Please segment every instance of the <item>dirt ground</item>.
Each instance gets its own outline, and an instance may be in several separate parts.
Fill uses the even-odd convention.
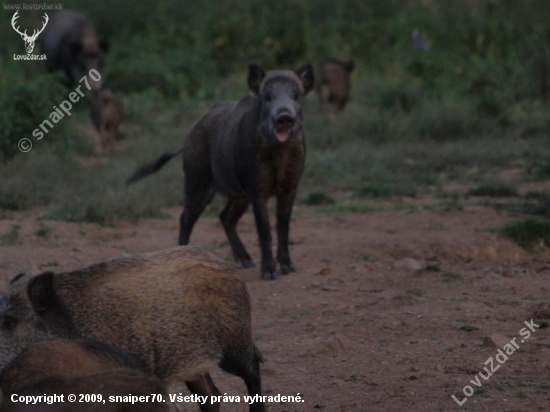
[[[270,282],[259,281],[258,269],[238,269],[247,282],[253,303],[253,323],[255,340],[266,358],[262,370],[265,395],[302,395],[304,403],[268,403],[268,410],[277,412],[308,411],[546,411],[550,400],[550,337],[548,328],[537,330],[525,343],[519,343],[519,332],[531,318],[550,318],[548,250],[530,254],[497,234],[484,230],[511,220],[507,213],[483,207],[469,207],[454,211],[399,211],[353,214],[318,213],[313,207],[297,205],[291,229],[292,255],[299,272]],[[15,244],[0,246],[0,276],[4,282],[25,269],[65,271],[124,254],[146,252],[173,246],[176,242],[179,207],[166,209],[171,218],[136,222],[121,221],[110,227],[87,224],[36,220],[44,210],[14,213],[0,222],[0,233],[9,233],[14,224],[21,225]],[[230,251],[218,218],[203,216],[195,228],[191,243],[210,250],[231,262]],[[485,340],[496,332],[509,340],[518,336],[519,349],[486,381],[481,379],[481,389],[469,382],[483,369],[485,361],[497,354],[497,348]],[[259,251],[251,214],[247,213],[238,227],[243,239],[255,261],[259,262]],[[222,393],[241,396],[246,393],[241,380],[216,371],[213,377]],[[451,396],[464,399],[463,389],[467,384],[477,391],[460,408]],[[222,411],[248,411],[244,403],[222,405]],[[199,410],[191,404],[187,410]]]

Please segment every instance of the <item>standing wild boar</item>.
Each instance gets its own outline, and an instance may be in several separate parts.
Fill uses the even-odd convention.
[[[169,250],[112,260],[69,273],[54,274],[50,272],[33,277],[19,275],[13,279],[7,293],[0,303],[0,369],[21,352],[27,344],[53,337],[72,338],[80,337],[97,339],[119,348],[135,357],[147,373],[156,376],[172,388],[185,382],[190,391],[203,397],[220,394],[207,371],[216,363],[225,371],[243,379],[251,396],[262,395],[259,365],[262,357],[252,341],[250,299],[245,285],[235,274],[234,269],[213,255],[194,247],[179,247]],[[200,406],[202,411],[219,411],[219,403],[213,404],[208,403]],[[252,403],[250,411],[265,412],[263,403]]]
[[[115,147],[116,135],[123,116],[122,106],[120,102],[110,89],[105,88],[93,93],[91,101],[90,112],[90,116],[97,131],[95,149],[96,154],[109,153],[114,151]]]
[[[83,76],[88,76],[88,82],[92,90],[100,90],[104,77],[104,56],[108,48],[107,42],[100,40],[93,24],[82,15],[71,11],[64,10],[56,13],[51,19],[39,38],[42,51],[47,55],[47,67],[49,71],[64,71],[67,76],[69,86],[74,87]],[[87,74],[92,69],[97,70],[101,76],[100,80],[96,81]]]
[[[250,93],[238,101],[228,101],[217,104],[193,125],[185,138],[183,147],[172,152],[164,154],[153,162],[140,168],[127,182],[132,183],[158,170],[170,159],[182,152],[184,159],[183,166],[185,178],[184,203],[185,207],[180,220],[179,245],[188,245],[193,226],[217,190],[229,198],[220,216],[223,227],[230,244],[234,258],[246,268],[254,265],[236,231],[237,222],[251,203],[261,246],[261,275],[264,280],[277,278],[278,274],[273,256],[267,203],[270,196],[277,196],[277,224],[278,244],[277,257],[281,273],[286,274],[296,270],[289,255],[289,228],[292,210],[299,181],[303,170],[306,151],[301,103],[301,98],[311,90],[314,84],[314,76],[311,64],[304,65],[295,72],[286,70],[266,72],[259,66],[253,64],[249,66],[248,81]]]
[[[318,89],[321,107],[322,106],[325,110],[329,104],[334,104],[339,111],[343,110],[349,98],[350,88],[350,77],[355,67],[354,61],[350,59],[347,63],[337,60],[331,60],[323,65],[320,76]]]
[[[60,339],[50,339],[32,343],[6,366],[0,375],[0,410],[4,412],[120,412],[126,411],[145,412],[177,412],[177,405],[169,403],[169,397],[163,384],[157,378],[148,377],[138,370],[138,363],[129,355],[114,347],[98,341],[83,339],[74,340]],[[154,393],[163,396],[167,403],[154,402],[150,403],[140,402],[134,405],[108,401],[108,396],[146,396]],[[65,402],[48,404],[43,401],[31,406],[21,403],[22,396],[39,396],[42,395],[64,395]],[[99,402],[97,397],[93,397],[84,402],[79,399],[74,403],[67,402],[68,394],[88,395],[101,395],[105,403]]]

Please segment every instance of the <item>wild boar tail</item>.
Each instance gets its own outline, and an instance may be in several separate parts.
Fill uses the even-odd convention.
[[[254,347],[254,355],[255,359],[258,363],[262,363],[264,362],[264,358],[262,354],[259,349],[255,346]]]
[[[161,169],[164,165],[174,157],[178,155],[183,152],[183,146],[171,152],[164,153],[152,162],[145,165],[141,167],[126,181],[126,185],[130,185],[156,172]]]

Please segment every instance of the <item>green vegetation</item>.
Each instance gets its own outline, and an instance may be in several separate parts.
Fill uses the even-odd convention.
[[[39,226],[35,233],[36,235],[40,237],[47,238],[49,237],[52,231],[52,228],[40,222]]]
[[[522,247],[529,250],[533,249],[537,245],[542,244],[548,246],[550,245],[550,221],[546,220],[538,220],[531,218],[526,218],[519,221],[509,223],[495,230],[514,241]]]
[[[530,180],[550,178],[550,112],[548,74],[550,63],[550,28],[546,21],[550,4],[544,0],[506,1],[365,0],[315,0],[270,2],[226,0],[181,4],[173,0],[137,3],[126,0],[86,2],[67,0],[63,6],[87,14],[111,45],[106,64],[106,83],[122,100],[125,112],[124,140],[115,154],[105,161],[82,161],[91,154],[92,141],[78,130],[82,124],[89,126],[87,102],[80,102],[71,117],[63,119],[39,142],[30,134],[68,94],[60,74],[46,74],[42,62],[13,61],[13,53],[24,48],[6,18],[0,26],[0,105],[0,214],[45,205],[48,218],[109,224],[116,218],[162,217],[162,208],[182,202],[181,161],[175,160],[155,176],[127,189],[123,182],[137,166],[180,144],[188,127],[217,100],[242,97],[246,92],[246,66],[253,60],[268,68],[295,67],[308,60],[318,65],[328,58],[355,59],[357,68],[353,75],[351,101],[343,113],[333,116],[320,111],[314,95],[304,99],[308,156],[298,198],[324,212],[370,212],[381,208],[364,202],[401,197],[439,196],[450,182],[473,187],[468,195],[496,197],[517,196],[516,186],[507,182],[483,184],[505,180],[498,175],[504,168],[523,168]],[[428,50],[413,50],[410,35],[416,27],[428,38]],[[534,215],[547,216],[547,199],[524,199]],[[32,139],[32,152],[19,154],[16,143],[24,137]],[[438,207],[448,211],[463,207],[461,199],[452,199]],[[29,26],[41,20],[41,12],[24,13]],[[215,204],[206,213],[217,211]]]
[[[20,237],[19,239],[21,225],[17,224],[13,224],[9,232],[2,234],[0,234],[0,245],[3,246],[12,246],[17,244],[20,243]]]
[[[514,197],[518,196],[517,189],[507,184],[499,182],[495,182],[491,183],[487,183],[476,187],[469,190],[468,194],[472,196],[500,197]]]
[[[303,201],[304,204],[309,205],[328,205],[336,203],[333,197],[322,192],[311,192]]]

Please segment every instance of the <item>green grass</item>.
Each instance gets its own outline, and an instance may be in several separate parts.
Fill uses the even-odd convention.
[[[468,325],[465,325],[460,327],[460,330],[468,332],[470,332],[480,329],[476,327]]]
[[[333,197],[323,192],[311,192],[307,197],[303,199],[302,203],[306,204],[307,205],[331,205],[336,203]]]
[[[341,204],[322,206],[316,208],[317,212],[334,213],[369,213],[374,212],[380,210],[373,207],[365,204],[353,203],[351,204]]]
[[[363,198],[375,198],[373,199],[387,198],[393,196],[397,196],[416,197],[417,193],[414,187],[406,186],[405,185],[401,186],[397,184],[392,185],[390,184],[371,184],[361,187],[357,192],[357,196]]]
[[[457,281],[462,279],[462,275],[454,272],[448,271],[447,272],[446,270],[441,272],[441,277],[443,281],[444,282],[448,282]]]
[[[7,232],[8,233],[0,234],[0,246],[11,246],[16,245],[20,243],[20,230],[21,226],[18,224],[12,224],[11,229]]]
[[[40,237],[47,238],[50,236],[52,229],[52,228],[46,225],[45,225],[41,222],[40,221],[38,229],[35,232],[36,235]]]
[[[14,146],[67,94],[54,75],[43,74],[43,65],[20,65],[9,56],[22,45],[8,23],[0,25],[6,41],[0,44],[0,101],[7,108],[1,113],[0,160],[0,219],[8,212],[43,207],[48,218],[108,225],[119,219],[162,217],[162,208],[182,203],[181,159],[175,159],[159,173],[127,189],[122,183],[138,166],[180,145],[189,126],[217,100],[238,98],[247,94],[246,66],[255,60],[269,69],[296,67],[308,59],[317,66],[328,57],[355,58],[358,67],[353,75],[350,101],[343,113],[333,116],[321,111],[315,93],[303,99],[308,155],[297,199],[323,212],[368,213],[382,209],[375,203],[401,197],[439,197],[450,182],[473,187],[468,196],[518,197],[515,183],[498,183],[500,171],[521,166],[529,179],[550,180],[550,109],[544,86],[539,81],[550,60],[547,38],[550,31],[542,17],[550,7],[543,2],[527,7],[521,2],[495,2],[491,10],[471,10],[468,2],[442,8],[436,18],[411,4],[349,0],[334,3],[327,0],[283,1],[268,9],[251,0],[197,3],[181,7],[168,0],[129,6],[122,2],[99,1],[82,4],[69,0],[65,7],[80,9],[113,44],[106,61],[108,84],[123,101],[127,130],[119,150],[104,163],[82,164],[78,158],[90,156],[92,144],[76,131],[76,124],[90,125],[86,104],[77,107],[72,117],[40,141],[34,141],[31,153],[19,154]],[[550,200],[541,197],[509,208],[515,213],[549,217]],[[431,50],[419,54],[411,51],[408,33],[419,24],[430,38]],[[435,204],[435,210],[460,210],[464,205],[462,197]],[[416,201],[393,208],[412,211],[430,208]],[[224,202],[217,198],[204,213],[217,215]],[[328,8],[335,11],[330,16],[323,12]],[[28,17],[40,20],[40,12]],[[122,22],[112,16],[126,15]]]
[[[524,249],[531,250],[537,245],[541,243],[546,245],[550,245],[550,221],[544,220],[538,220],[531,218],[526,218],[521,220],[508,223],[501,227],[495,229],[495,231],[514,241]]]
[[[518,197],[518,192],[516,188],[508,184],[497,182],[493,182],[491,183],[486,183],[471,189],[468,191],[468,195],[473,196],[498,197]]]
[[[321,212],[368,213],[381,209],[376,206],[345,200],[345,195],[332,195],[337,191],[351,194],[358,199],[382,200],[398,197],[440,196],[440,186],[453,181],[470,184],[506,168],[515,162],[534,163],[545,153],[550,155],[550,144],[543,138],[533,137],[528,144],[515,138],[513,134],[500,136],[497,142],[490,134],[475,140],[437,141],[411,137],[407,140],[400,134],[386,134],[383,141],[369,134],[370,126],[361,120],[361,102],[351,102],[348,110],[328,123],[311,96],[305,102],[308,149],[306,166],[297,197],[306,204],[315,205]],[[37,142],[30,153],[18,156],[0,165],[3,182],[0,186],[0,209],[4,215],[9,210],[26,210],[33,207],[48,205],[46,216],[53,219],[91,222],[106,224],[116,219],[136,219],[162,216],[162,208],[181,204],[183,179],[180,158],[175,159],[158,173],[131,187],[124,186],[124,180],[140,165],[151,160],[160,154],[179,146],[188,126],[212,104],[204,101],[183,102],[172,109],[160,108],[147,117],[141,110],[149,110],[149,106],[135,108],[139,121],[127,121],[133,127],[139,127],[141,132],[128,136],[117,153],[102,163],[83,165],[75,158],[60,158],[54,147]],[[477,186],[478,193],[503,196],[514,194],[510,189]],[[463,208],[463,201],[450,199],[436,208],[447,210]],[[544,215],[546,202],[532,200],[538,207],[522,212]],[[205,213],[217,214],[224,201],[218,199]],[[401,112],[394,121],[398,123],[410,115]],[[84,112],[78,121],[87,122]],[[350,122],[355,124],[355,129],[348,130]],[[233,89],[233,82],[226,86]]]

